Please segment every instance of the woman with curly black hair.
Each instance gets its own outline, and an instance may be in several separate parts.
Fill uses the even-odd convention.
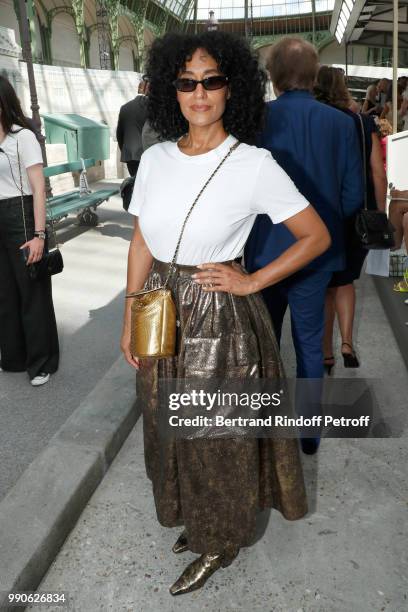
[[[239,142],[253,143],[261,124],[264,112],[264,101],[266,78],[265,73],[259,69],[257,58],[251,54],[245,42],[224,33],[209,33],[201,36],[208,54],[217,61],[219,72],[228,76],[228,100],[223,116],[222,124],[226,134],[232,134]],[[163,38],[156,40],[149,57],[147,69],[150,81],[148,119],[153,128],[166,140],[176,140],[189,132],[189,121],[181,111],[174,83],[180,69],[184,64],[186,59],[196,50],[195,45],[199,42],[199,37],[170,34]]]
[[[258,291],[303,267],[328,247],[330,238],[322,221],[267,151],[250,145],[262,121],[265,78],[245,41],[220,31],[197,35],[168,35],[152,43],[147,68],[150,84],[148,120],[164,141],[149,148],[142,156],[129,211],[135,215],[134,234],[129,248],[127,293],[163,286],[178,241],[177,263],[170,281],[179,321],[176,357],[140,360],[131,353],[131,302],[126,305],[121,346],[127,362],[137,370],[137,394],[143,410],[146,471],[152,482],[158,520],[166,527],[185,526],[173,549],[176,554],[188,550],[199,554],[169,590],[174,596],[200,588],[214,571],[231,563],[241,547],[253,542],[257,510],[274,506],[290,521],[302,517],[307,509],[297,441],[240,437],[187,439],[163,439],[158,432],[159,399],[158,388],[160,379],[171,378],[193,380],[283,378],[283,369],[269,316]],[[240,257],[257,213],[268,214],[274,222],[284,222],[298,240],[282,257],[251,275],[233,261]],[[185,222],[185,230],[180,242],[180,230]],[[186,215],[195,201],[191,215]]]

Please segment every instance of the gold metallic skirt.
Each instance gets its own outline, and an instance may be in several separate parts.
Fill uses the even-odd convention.
[[[146,472],[152,483],[158,520],[164,527],[185,526],[190,550],[197,553],[214,552],[250,545],[254,538],[257,511],[270,507],[276,508],[289,520],[299,519],[308,511],[297,439],[248,438],[208,439],[163,439],[158,430],[158,383],[161,378],[231,378],[238,379],[268,377],[279,378],[285,376],[269,315],[260,293],[242,297],[223,292],[206,292],[190,278],[197,267],[178,265],[171,284],[180,322],[177,357],[157,360],[144,360],[136,378],[137,398],[143,412],[144,446]],[[144,288],[156,288],[164,282],[169,265],[155,260]]]

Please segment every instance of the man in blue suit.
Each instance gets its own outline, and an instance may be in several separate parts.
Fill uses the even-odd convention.
[[[324,373],[322,345],[324,326],[324,309],[326,289],[333,272],[345,268],[343,220],[357,211],[363,203],[363,186],[362,165],[357,133],[352,119],[342,112],[316,101],[311,93],[318,68],[318,56],[314,47],[301,39],[287,37],[273,46],[267,65],[278,99],[267,104],[266,126],[260,137],[259,146],[266,148],[292,179],[300,191],[315,208],[330,231],[332,242],[330,248],[301,271],[279,283],[264,290],[263,294],[273,321],[278,341],[280,341],[283,319],[289,304],[291,316],[292,335],[297,358],[297,377],[304,379],[321,379]],[[295,240],[284,224],[273,225],[268,216],[260,215],[256,221],[246,247],[245,261],[248,271],[253,272],[279,257]],[[304,452],[311,454],[317,450],[320,438],[300,438]],[[312,400],[299,411],[306,415],[311,413]],[[319,402],[315,392],[314,411]]]

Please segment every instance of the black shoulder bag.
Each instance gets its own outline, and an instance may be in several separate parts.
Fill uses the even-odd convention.
[[[358,243],[364,248],[370,250],[375,249],[379,250],[392,248],[395,244],[394,239],[394,234],[395,230],[388,218],[386,213],[378,210],[369,210],[367,204],[367,177],[366,156],[365,135],[362,117],[358,115],[360,121],[362,137],[363,168],[364,174],[364,208],[358,212],[355,218],[355,232]]]
[[[47,240],[45,241],[43,254],[41,260],[28,266],[28,271],[29,275],[32,280],[41,280],[46,277],[62,272],[64,265],[62,255],[58,246],[51,210],[51,224],[56,248],[50,251],[47,250]],[[17,154],[19,173],[20,186],[21,204],[24,228],[26,242],[28,242],[24,205],[24,193],[22,179],[21,165],[19,152],[18,139],[17,140]]]
[[[122,198],[123,206],[123,210],[128,211],[130,204],[133,192],[135,180],[136,176],[129,176],[123,180],[120,186],[120,194]]]

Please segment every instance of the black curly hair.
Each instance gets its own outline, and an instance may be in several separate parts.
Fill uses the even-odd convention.
[[[215,59],[221,72],[229,78],[230,95],[223,117],[224,130],[242,142],[252,143],[261,127],[265,104],[264,100],[266,76],[259,66],[257,57],[253,54],[245,40],[229,33],[213,31],[195,35],[170,33],[154,41],[149,51],[147,63],[147,72],[149,83],[148,119],[150,124],[164,140],[175,140],[188,132],[188,123],[182,114],[176,96],[176,87],[172,84],[197,49],[203,48]]]

